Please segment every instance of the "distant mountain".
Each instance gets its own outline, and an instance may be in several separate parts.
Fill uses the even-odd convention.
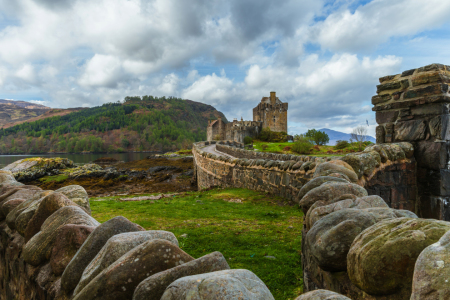
[[[325,128],[322,129],[320,129],[318,130],[324,132],[329,136],[330,140],[328,144],[329,145],[335,145],[338,140],[345,140],[349,141],[351,138],[351,134],[341,132]],[[367,136],[366,140],[371,142],[376,143],[376,139],[375,138],[371,136]]]
[[[31,118],[34,118],[44,114],[52,108],[50,108],[45,106],[24,101],[17,101],[0,99],[0,128],[4,126],[9,123],[16,123],[25,121]]]

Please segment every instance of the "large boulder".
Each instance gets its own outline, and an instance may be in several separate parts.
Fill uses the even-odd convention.
[[[151,276],[141,282],[134,291],[133,300],[160,300],[164,292],[169,285],[176,280],[183,277],[230,269],[223,255],[219,252],[215,252],[194,260]]]
[[[347,297],[337,293],[331,291],[320,289],[316,290],[303,294],[295,299],[296,300],[351,300],[351,299]]]
[[[446,299],[450,294],[450,285],[449,281],[450,275],[450,231],[447,231],[440,239],[440,240],[424,249],[420,254],[415,265],[413,279],[411,300],[433,300]]]
[[[15,225],[17,217],[31,205],[36,201],[38,201],[44,197],[54,192],[52,191],[39,191],[39,192],[35,194],[31,197],[27,199],[12,210],[9,213],[6,217],[6,222],[9,228],[13,230],[17,229]]]
[[[142,227],[121,216],[118,216],[103,223],[94,230],[89,236],[78,251],[66,268],[61,279],[61,285],[64,291],[68,293],[74,289],[78,284],[85,269],[106,243],[111,237],[117,234],[128,232],[145,231]]]
[[[26,242],[32,238],[40,230],[41,226],[47,218],[59,209],[65,206],[78,206],[64,195],[60,193],[55,192],[43,198],[40,203],[32,217],[29,221],[26,227],[24,236]],[[17,220],[16,222],[16,228],[17,226]],[[84,208],[81,209],[85,210]]]
[[[91,178],[94,178],[103,177],[108,171],[104,169],[100,166],[96,164],[85,164],[85,165],[77,167],[71,170],[70,171],[68,175],[69,179]]]
[[[26,158],[15,162],[3,168],[3,170],[11,171],[14,175],[15,179],[19,181],[30,181],[35,180],[44,176],[57,174],[59,169],[65,169],[73,167],[74,165],[72,161],[66,158],[48,158],[35,157],[31,158]]]
[[[173,233],[165,231],[156,230],[154,231],[147,231],[129,232],[116,235],[110,238],[97,255],[86,268],[83,273],[80,281],[74,291],[74,295],[78,294],[83,288],[101,272],[112,264],[123,255],[132,249],[147,241],[154,239],[163,239],[171,242],[178,246],[178,241]]]
[[[335,162],[326,162],[321,164],[316,167],[313,178],[314,177],[325,176],[334,173],[339,173],[344,175],[348,177],[351,181],[355,183],[359,180],[357,175],[349,165],[342,161],[342,164],[344,164],[348,166],[348,167],[338,164]]]
[[[347,267],[347,254],[355,238],[363,231],[376,223],[375,218],[368,212],[357,209],[346,209],[334,212],[324,217],[315,223],[313,227],[309,230],[306,236],[305,246],[322,270],[329,271],[345,271]]]
[[[134,291],[136,287],[141,281],[150,276],[193,260],[193,258],[174,244],[166,240],[154,239],[146,242],[136,247],[125,254],[113,264],[104,270],[76,295],[72,300],[89,300],[93,299],[100,300],[108,300],[131,299]]]
[[[74,224],[92,226],[98,226],[99,223],[78,206],[66,206],[61,208],[50,216],[41,226],[41,231],[27,242],[23,249],[22,256],[25,262],[26,262],[33,266],[37,266],[50,258],[55,240],[57,235],[58,229],[67,224]]]
[[[304,185],[302,187],[299,192],[297,196],[298,201],[300,201],[304,196],[307,193],[311,190],[327,182],[335,181],[336,182],[341,182],[346,183],[350,182],[346,180],[341,178],[338,178],[330,176],[321,176],[312,179]]]
[[[385,201],[381,197],[374,195],[369,196],[361,197],[354,199],[350,199],[342,200],[337,202],[322,206],[319,205],[324,202],[319,201],[314,204],[309,210],[305,218],[305,225],[308,230],[319,220],[325,216],[333,212],[344,209],[350,208],[361,209],[377,207],[385,208],[389,208]]]
[[[67,198],[81,207],[85,209],[88,214],[91,214],[91,210],[89,201],[89,197],[86,191],[82,186],[78,185],[69,185],[56,190],[55,193],[60,193],[66,196]]]
[[[58,229],[56,236],[50,259],[50,263],[52,270],[55,275],[61,275],[78,250],[82,245],[85,241],[89,235],[97,227],[93,226],[67,224]]]
[[[304,197],[300,200],[299,205],[302,210],[306,214],[311,206],[317,201],[323,201],[327,203],[331,202],[334,199],[341,197],[339,196],[350,194],[359,197],[368,196],[367,191],[362,187],[356,184],[351,183],[337,182],[327,182],[315,188],[306,193]]]
[[[204,300],[208,299],[223,300],[235,299],[258,300],[270,300],[274,298],[267,287],[255,274],[248,270],[240,269],[233,269],[214,272],[205,274],[183,277],[173,282],[166,290],[160,300],[184,300],[195,299]]]
[[[0,186],[1,188],[9,186],[23,186],[23,184],[16,181],[12,172],[11,171],[1,170],[0,171]]]
[[[357,287],[370,294],[375,295],[387,295],[399,292],[404,289],[411,290],[412,281],[415,263],[419,255],[425,248],[439,240],[450,228],[449,222],[426,219],[397,218],[382,221],[367,229],[358,236],[354,241],[347,256],[347,268],[350,279]]]
[[[26,200],[22,199],[10,199],[12,200],[8,200],[2,203],[1,208],[0,220],[4,220],[11,210],[12,210],[20,204],[24,202]]]

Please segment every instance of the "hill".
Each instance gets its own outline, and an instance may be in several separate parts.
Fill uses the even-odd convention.
[[[44,114],[49,110],[51,110],[51,108],[45,106],[24,101],[19,101],[0,99],[0,128],[4,126],[9,123],[23,122],[31,118],[34,118]]]
[[[335,145],[338,140],[345,140],[349,141],[351,138],[351,134],[341,132],[325,128],[321,129],[318,130],[324,132],[329,136],[330,140],[328,144],[329,145]],[[376,139],[375,138],[371,136],[367,136],[367,141],[372,141],[370,142],[376,143]]]
[[[7,128],[0,129],[0,154],[63,152],[110,152],[133,151],[166,151],[189,147],[193,142],[206,139],[206,127],[209,119],[221,116],[226,121],[226,117],[212,106],[197,102],[175,98],[144,96],[142,97],[126,97],[123,102],[108,103],[101,106],[83,109],[66,114],[49,117],[30,122],[26,122]]]

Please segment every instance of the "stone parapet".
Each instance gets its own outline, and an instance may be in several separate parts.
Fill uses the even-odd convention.
[[[432,64],[427,66],[406,71],[400,74],[382,77],[377,88],[377,95],[372,98],[373,109],[376,113],[376,120],[378,124],[376,131],[377,143],[389,143],[407,141],[415,145],[415,158],[417,162],[418,204],[418,212],[421,217],[450,220],[450,208],[447,204],[450,200],[450,180],[449,163],[450,141],[449,119],[450,93],[449,87],[450,79],[450,66],[439,64]]]

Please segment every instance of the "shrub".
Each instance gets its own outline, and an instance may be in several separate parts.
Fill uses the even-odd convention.
[[[321,131],[317,131],[316,129],[309,129],[305,135],[306,138],[313,142],[317,145],[327,145],[325,144],[329,142],[329,137],[326,133]]]
[[[264,144],[262,145],[261,146],[262,150],[266,150],[268,147],[268,145]]]
[[[299,138],[296,142],[295,141],[291,147],[292,151],[299,154],[309,154],[310,152],[311,147],[313,146],[309,140],[305,138]]]
[[[283,148],[283,151],[291,151],[291,147],[289,146],[287,146]]]
[[[262,141],[271,142],[286,142],[287,140],[287,133],[285,132],[278,132],[272,131],[268,128],[263,128],[260,133],[258,139]]]
[[[344,140],[339,140],[336,142],[336,146],[335,144],[334,149],[338,149],[337,150],[346,148],[351,144],[348,141]]]
[[[249,136],[246,136],[244,139],[244,144],[252,144],[253,143],[253,139]]]
[[[320,149],[318,145],[316,145],[313,147],[315,151],[320,151]]]

